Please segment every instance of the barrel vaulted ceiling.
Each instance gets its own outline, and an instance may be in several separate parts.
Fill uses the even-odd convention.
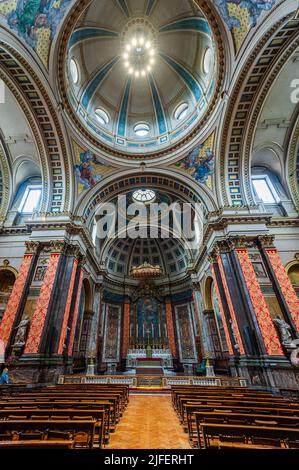
[[[73,110],[87,131],[107,146],[131,154],[144,154],[156,152],[180,141],[200,120],[209,106],[215,90],[217,74],[217,53],[212,30],[204,14],[193,0],[131,0],[121,1],[101,0],[101,2],[93,1],[76,22],[69,38],[65,73],[67,96]],[[153,51],[152,64],[145,61],[138,70],[139,78],[125,63],[126,46],[138,35],[144,35],[151,44]],[[144,135],[137,135],[135,127],[138,123],[145,127]],[[97,110],[104,111],[104,120],[97,117]],[[181,104],[184,111],[178,119]],[[150,64],[150,71],[145,67]]]

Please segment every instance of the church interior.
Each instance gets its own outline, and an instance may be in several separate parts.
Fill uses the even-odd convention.
[[[299,2],[295,0],[0,0],[0,444],[0,448],[95,449],[205,449],[210,448],[299,449]]]

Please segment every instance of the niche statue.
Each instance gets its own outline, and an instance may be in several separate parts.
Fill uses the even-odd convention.
[[[28,328],[30,322],[28,318],[24,318],[26,319],[23,319],[17,327],[16,326],[17,332],[15,337],[15,341],[13,347],[21,347],[25,345],[26,340],[26,336]]]
[[[292,336],[290,332],[291,328],[291,326],[287,323],[279,316],[277,314],[276,318],[273,319],[273,323],[277,326],[280,336],[281,341],[283,346],[291,348],[295,348],[296,346],[293,342]]]

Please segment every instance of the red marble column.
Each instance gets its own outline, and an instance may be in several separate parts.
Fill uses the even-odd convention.
[[[224,329],[226,339],[228,347],[229,353],[232,357],[234,354],[233,349],[227,325],[223,306],[218,285],[217,282],[213,265],[211,265],[211,270],[213,278],[215,288],[218,301]]]
[[[241,355],[245,355],[244,345],[243,344],[238,325],[235,312],[231,298],[230,292],[227,283],[222,263],[221,258],[222,257],[218,256],[218,264],[221,278],[223,287],[225,292],[225,295],[229,310],[232,321],[233,326],[236,336],[239,348],[240,353]]]
[[[166,314],[167,329],[168,335],[168,340],[169,348],[171,352],[173,357],[177,357],[175,341],[174,328],[172,313],[172,307],[171,300],[172,299],[168,298],[165,300]]]
[[[243,273],[253,308],[255,312],[265,346],[268,355],[279,356],[284,356],[284,354],[274,325],[271,316],[270,312],[262,292],[257,278],[248,253],[247,249],[240,248],[242,249],[236,249],[236,253]]]
[[[124,301],[123,314],[123,327],[122,348],[122,358],[126,358],[127,356],[128,351],[129,347],[130,325],[130,304],[129,299],[125,298],[127,299]]]
[[[78,284],[76,301],[75,303],[73,319],[71,329],[69,342],[68,351],[68,355],[70,356],[72,355],[76,328],[78,317],[80,300],[82,287],[83,282],[84,270],[83,268],[80,268],[81,270]]]
[[[62,354],[63,352],[63,348],[65,341],[67,333],[67,327],[70,313],[70,309],[72,300],[73,293],[75,281],[76,273],[78,265],[78,261],[75,257],[74,259],[73,266],[71,276],[68,293],[65,309],[63,321],[61,331],[58,349],[58,354]]]
[[[298,332],[299,332],[299,298],[298,298],[291,282],[283,265],[280,257],[276,248],[266,248],[265,251],[267,255],[284,298],[294,323]]]
[[[26,244],[27,248],[20,267],[17,278],[15,282],[3,317],[0,326],[0,339],[3,343],[4,348],[8,347],[9,340],[15,320],[17,313],[19,309],[25,287],[28,280],[28,276],[34,260],[34,258],[40,243],[28,242]]]
[[[59,262],[64,246],[64,242],[52,242],[52,250],[50,256],[48,267],[46,271],[43,283],[33,316],[29,331],[24,353],[25,354],[38,354],[44,326],[47,314],[52,292],[53,287],[57,272]]]

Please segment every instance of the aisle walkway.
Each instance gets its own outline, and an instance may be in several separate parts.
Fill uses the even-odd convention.
[[[170,396],[132,395],[131,394],[129,404],[117,428],[115,433],[111,434],[109,445],[105,448],[112,449],[190,449],[190,445],[188,441],[188,434],[184,432],[177,416],[173,409]]]

